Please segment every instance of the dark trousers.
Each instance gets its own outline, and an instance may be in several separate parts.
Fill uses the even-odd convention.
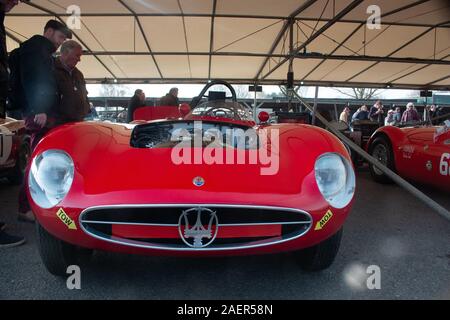
[[[31,137],[31,151],[33,152],[38,143],[50,129],[46,127],[42,128],[37,125],[34,121],[34,116],[25,117],[25,126],[26,130],[30,133]],[[19,207],[18,209],[19,213],[25,213],[31,210],[31,208],[27,196],[26,190],[27,180],[29,168],[29,163],[27,169],[27,174],[26,174],[19,191]]]

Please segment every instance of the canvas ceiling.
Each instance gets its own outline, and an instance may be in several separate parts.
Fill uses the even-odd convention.
[[[32,0],[31,4],[20,4],[9,13],[6,19],[8,50],[14,49],[21,42],[42,31],[43,26],[50,17],[66,22],[71,18],[66,8],[76,4],[81,10],[81,28],[74,30],[75,38],[83,45],[85,52],[79,67],[89,82],[114,81],[128,83],[201,83],[211,79],[225,79],[235,83],[279,84],[286,81],[290,58],[296,84],[331,86],[421,88],[450,90],[450,0],[445,0],[244,0]],[[378,5],[381,10],[381,28],[372,30],[366,27],[369,5]]]

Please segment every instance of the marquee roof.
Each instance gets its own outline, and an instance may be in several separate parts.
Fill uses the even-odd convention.
[[[80,41],[86,53],[78,66],[90,83],[112,82],[137,83],[203,83],[209,79],[225,79],[235,83],[281,84],[286,81],[290,63],[296,84],[332,86],[405,88],[412,89],[424,88],[450,90],[450,1],[444,0],[196,0],[32,0],[30,4],[20,4],[9,13],[5,21],[8,46],[10,50],[36,33],[42,33],[42,29],[48,18],[56,18],[71,25],[74,20],[67,8],[76,4],[81,10],[81,21],[78,29],[74,29],[74,39]],[[377,5],[381,10],[381,25],[379,29],[369,29],[367,23],[369,5]]]

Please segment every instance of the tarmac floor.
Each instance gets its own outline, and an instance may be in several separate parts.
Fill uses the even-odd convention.
[[[0,180],[0,221],[7,221],[9,233],[25,235],[27,243],[17,248],[0,249],[0,299],[233,299],[411,299],[450,299],[450,223],[397,185],[380,185],[372,181],[368,172],[363,170],[357,173],[357,190],[353,209],[345,225],[340,251],[333,265],[323,272],[309,273],[301,270],[291,254],[205,259],[154,257],[137,256],[103,252],[96,252],[87,268],[81,269],[81,290],[68,290],[65,279],[55,277],[48,273],[41,261],[37,248],[34,224],[19,222],[16,217],[18,188],[9,186],[5,180]],[[450,195],[422,186],[418,186],[446,208],[450,210]],[[367,285],[372,271],[369,266],[380,267],[380,288],[369,289]]]

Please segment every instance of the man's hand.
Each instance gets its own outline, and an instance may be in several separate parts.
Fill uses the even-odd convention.
[[[42,114],[36,114],[34,118],[34,122],[40,126],[42,128],[44,127],[47,121],[47,115],[44,113],[40,113]]]

